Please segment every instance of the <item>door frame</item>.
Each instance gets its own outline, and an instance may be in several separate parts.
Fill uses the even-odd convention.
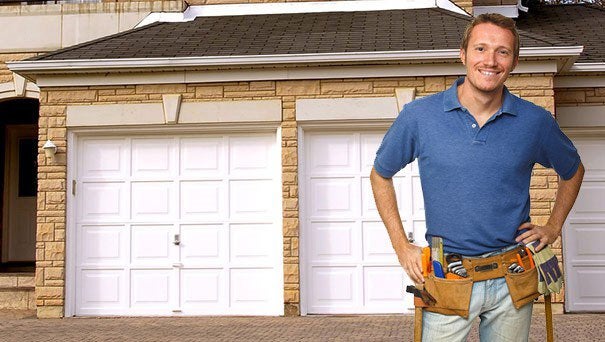
[[[3,190],[2,221],[2,245],[1,262],[9,262],[9,241],[10,233],[9,222],[10,208],[10,181],[12,175],[9,164],[11,160],[11,155],[14,148],[18,148],[11,137],[12,135],[19,136],[31,132],[35,133],[31,136],[38,140],[38,129],[36,124],[12,124],[5,126],[5,141],[4,148],[5,152],[4,165]],[[32,261],[35,262],[36,227],[34,227],[34,257]],[[34,221],[36,221],[37,214],[35,214]],[[35,200],[37,204],[37,192]]]
[[[77,161],[78,142],[80,138],[91,136],[120,136],[127,135],[131,136],[156,134],[159,136],[189,134],[226,134],[249,133],[270,133],[275,134],[276,144],[276,152],[281,158],[282,152],[282,134],[280,122],[265,122],[261,123],[209,124],[179,126],[168,126],[152,125],[129,127],[122,126],[97,128],[67,128],[67,164],[66,179],[67,183],[66,198],[66,232],[65,275],[65,294],[64,317],[72,317],[76,315],[77,266],[76,259],[76,216],[77,203],[74,192],[74,184],[76,180],[78,160]],[[278,255],[277,268],[278,276],[280,280],[281,289],[278,300],[282,303],[281,314],[283,314],[284,290],[283,252]],[[282,197],[282,170],[281,166],[274,171],[275,190],[281,200]],[[276,206],[276,222],[280,232],[283,232],[282,214],[283,210],[282,200]],[[283,233],[281,234],[279,250],[283,251]]]

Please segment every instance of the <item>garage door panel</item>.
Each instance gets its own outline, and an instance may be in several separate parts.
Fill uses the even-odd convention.
[[[80,197],[79,205],[81,209],[78,215],[81,221],[92,221],[90,222],[100,221],[104,222],[111,221],[123,221],[129,218],[128,205],[128,190],[125,182],[104,182],[102,183],[83,183],[81,187],[82,197]]]
[[[590,173],[596,176],[605,176],[605,153],[603,153],[603,149],[605,144],[603,141],[577,141],[575,144],[580,152],[582,157],[582,161],[584,165],[587,170],[587,174]]]
[[[355,267],[313,267],[311,271],[313,281],[312,285],[310,303],[312,310],[324,310],[329,311],[334,308],[348,308],[357,306],[356,295],[359,292],[357,288],[359,284],[358,273]]]
[[[319,222],[310,224],[310,238],[313,243],[310,247],[311,252],[310,257],[313,262],[318,262],[330,260],[333,261],[343,261],[356,262],[359,258],[358,251],[360,250],[358,238],[356,232],[355,222]]]
[[[568,241],[568,249],[574,251],[567,261],[576,265],[600,265],[605,264],[605,255],[603,252],[603,241],[605,241],[605,220],[600,222],[582,223],[570,222],[568,225],[566,234],[571,237]]]
[[[224,138],[220,137],[214,137],[210,138],[182,138],[180,144],[180,172],[182,176],[191,177],[221,177],[225,172],[226,166],[225,153],[223,153],[224,145]]]
[[[361,150],[361,160],[362,174],[366,174],[368,175],[373,167],[377,149],[378,149],[382,140],[382,134],[363,134],[363,132],[360,136]]]
[[[573,210],[574,218],[581,218],[585,217],[592,218],[598,218],[605,219],[605,201],[604,197],[605,191],[605,182],[585,181],[581,188]]]
[[[388,263],[398,265],[398,260],[392,246],[387,232],[382,222],[377,221],[375,222],[364,222],[362,227],[363,237],[363,261]]]
[[[78,308],[83,311],[92,313],[101,312],[105,310],[127,309],[128,293],[126,290],[126,276],[124,270],[110,270],[82,269],[79,275],[79,284],[77,296]]]
[[[148,139],[133,139],[132,144],[132,176],[138,178],[168,179],[175,174],[175,155],[174,151],[175,145],[175,140],[171,138],[162,139],[154,138]]]
[[[187,181],[180,184],[180,192],[181,218],[185,220],[220,220],[225,218],[226,214],[226,208],[227,204],[224,198],[226,193],[224,182],[220,181]]]
[[[270,265],[275,258],[273,245],[277,242],[274,238],[276,236],[273,225],[267,224],[232,224],[230,227],[230,260],[233,264],[240,265]]]
[[[248,269],[230,269],[230,293],[231,307],[238,312],[243,312],[258,313],[271,311],[271,306],[275,304],[276,298],[275,293],[283,290],[276,287],[275,276],[274,270],[269,268],[252,268]]]
[[[119,139],[113,138],[111,139],[85,139],[81,142],[81,146],[78,155],[78,159],[80,164],[79,169],[82,178],[91,179],[121,179],[129,174],[129,151],[126,139]]]
[[[175,258],[173,255],[175,251],[173,247],[172,241],[174,233],[174,229],[172,225],[133,225],[131,229],[131,263],[135,265],[161,265],[166,266],[170,265]]]
[[[275,144],[274,137],[267,135],[268,136],[244,137],[231,137],[229,141],[229,158],[230,174],[235,175],[243,175],[247,177],[251,175],[265,175],[273,173],[273,150],[272,146]]]
[[[173,295],[176,292],[172,289],[176,284],[173,275],[174,271],[171,269],[137,269],[131,270],[131,280],[132,284],[131,291],[131,306],[133,309],[150,307],[157,311],[163,309],[167,311],[172,309]]]
[[[566,286],[566,293],[569,298],[567,300],[573,303],[574,311],[601,311],[605,304],[605,288],[602,283],[605,283],[605,267],[576,267],[567,271],[572,273],[568,275],[568,287],[575,290],[570,292]]]
[[[220,269],[181,269],[181,307],[185,310],[197,309],[202,308],[205,310],[217,310],[225,306],[227,298],[225,292],[226,286],[224,270]]]
[[[222,265],[225,255],[225,236],[227,236],[224,226],[219,224],[213,225],[181,225],[181,245],[180,243],[181,259],[184,265]]]
[[[379,312],[381,311],[388,312],[396,309],[400,310],[405,307],[410,307],[414,304],[410,301],[407,306],[405,305],[406,299],[404,286],[411,283],[400,266],[395,266],[391,267],[364,267],[364,292],[365,306],[373,309]]]
[[[309,171],[313,174],[342,174],[359,172],[359,163],[357,146],[355,136],[350,134],[328,135],[315,134],[308,136],[307,149],[307,156]]]
[[[77,251],[78,255],[78,264],[82,266],[99,265],[107,266],[118,265],[122,265],[128,261],[128,232],[126,226],[122,225],[104,225],[100,226],[88,225],[83,225],[78,227],[78,235],[83,238],[78,241]]]
[[[268,218],[272,216],[275,205],[273,201],[274,197],[273,184],[270,180],[234,180],[230,182],[230,219],[257,219]]]
[[[311,202],[311,211],[310,213],[312,218],[330,217],[341,218],[346,218],[360,215],[356,203],[359,197],[359,191],[356,191],[354,178],[339,178],[337,179],[313,179],[310,181],[311,195],[314,199]]]
[[[173,218],[173,207],[176,202],[174,197],[173,182],[133,182],[131,191],[132,201],[132,219],[136,221],[162,220],[167,220]]]

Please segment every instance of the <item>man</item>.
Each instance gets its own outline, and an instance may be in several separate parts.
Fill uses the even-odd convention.
[[[518,63],[519,51],[519,37],[513,20],[497,14],[485,14],[477,17],[467,28],[461,44],[460,57],[466,69],[466,77],[458,79],[452,87],[443,92],[414,101],[406,105],[387,133],[378,151],[371,175],[371,182],[378,210],[385,225],[400,263],[410,278],[417,284],[424,283],[421,265],[421,249],[407,241],[398,211],[391,177],[413,160],[418,159],[426,210],[427,241],[436,236],[443,238],[443,251],[471,259],[496,255],[536,240],[538,250],[555,241],[560,234],[564,222],[578,194],[584,172],[580,159],[572,143],[561,131],[549,112],[509,93],[504,83]],[[481,317],[480,330],[481,339],[488,341],[523,341],[528,339],[532,308],[532,302],[517,309],[512,305],[505,277],[473,282],[468,318],[423,311],[423,341],[465,341],[474,318]],[[561,177],[554,207],[547,223],[541,226],[530,223],[529,211],[530,207],[529,188],[532,169],[535,163],[554,169]]]

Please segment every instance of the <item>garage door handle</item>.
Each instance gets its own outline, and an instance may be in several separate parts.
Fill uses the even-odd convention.
[[[173,244],[178,246],[178,244],[179,246],[181,242],[180,239],[180,234],[176,234],[175,233],[174,238]]]

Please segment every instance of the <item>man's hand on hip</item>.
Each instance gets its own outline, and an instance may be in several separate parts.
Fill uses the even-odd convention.
[[[552,224],[548,223],[543,226],[536,225],[529,222],[526,222],[519,226],[518,230],[527,230],[515,238],[517,242],[521,242],[526,245],[534,241],[538,240],[539,244],[536,249],[536,251],[540,251],[543,248],[549,244],[553,243],[558,237],[560,235],[561,229]]]

